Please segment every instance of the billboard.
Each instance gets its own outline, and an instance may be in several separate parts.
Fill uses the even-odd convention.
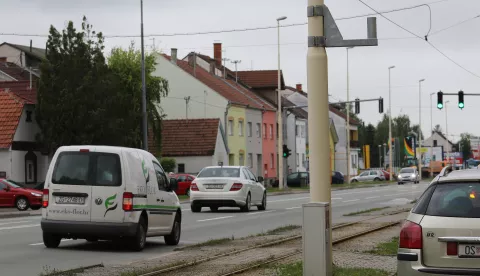
[[[424,147],[420,148],[416,148],[417,159],[421,158],[422,162],[422,166],[427,167],[430,165],[430,161],[440,161],[444,160],[444,158],[443,147]]]
[[[449,153],[444,153],[444,160],[448,161],[451,164],[455,164],[456,167],[459,167],[463,165],[463,153],[461,152],[451,152]]]

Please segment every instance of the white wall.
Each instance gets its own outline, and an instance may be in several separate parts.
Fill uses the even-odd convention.
[[[212,159],[212,164],[210,165],[218,165],[219,162],[223,162],[224,166],[228,164],[228,155],[226,145],[221,133],[220,127],[219,127],[217,135],[214,157]],[[205,165],[206,166],[209,164]]]
[[[296,140],[296,154],[298,154],[297,166],[296,168],[298,172],[303,172],[307,171],[306,168],[305,164],[306,158],[306,144],[307,128],[306,130],[307,121],[303,119],[297,119],[296,122],[296,126],[300,127],[298,133],[297,131]],[[302,128],[303,130],[303,135],[302,132]],[[294,157],[297,159],[297,156]]]
[[[346,155],[347,151],[346,143],[347,145],[346,128],[346,120],[342,117],[332,112],[329,112],[329,116],[334,122],[338,137],[338,141],[335,147],[335,170],[341,172],[345,175],[347,174],[347,159]],[[358,170],[359,169],[354,169],[354,162],[356,162],[358,167],[358,163],[359,149],[354,149],[350,148],[350,175],[354,176],[358,174]],[[359,127],[350,125],[350,130],[357,130]]]
[[[11,172],[11,160],[10,162],[11,157],[10,153],[11,153],[9,149],[1,149],[0,152],[0,171],[5,172],[6,172],[6,177],[9,178],[10,178]]]
[[[25,66],[25,55],[20,51],[19,50],[8,45],[3,45],[1,46],[0,47],[0,59],[1,57],[5,57],[7,58],[7,62],[11,62],[16,64],[19,66]]]
[[[434,145],[434,140],[437,140],[437,146],[443,146],[443,150],[446,152],[448,151],[452,151],[452,145],[446,140],[437,133],[433,133],[429,138],[422,141],[422,148],[423,146],[428,147],[433,147]]]
[[[186,102],[183,98],[189,96],[191,97],[188,107],[188,118],[220,118],[224,127],[224,117],[228,101],[213,90],[167,59],[162,56],[158,55],[156,69],[153,73],[154,76],[159,76],[168,80],[170,89],[167,97],[162,99],[160,106],[167,117],[166,119],[186,119]],[[200,68],[196,70],[204,70]]]
[[[19,124],[15,133],[14,138],[13,140],[16,141],[35,142],[35,136],[40,132],[40,128],[36,122],[34,106],[32,105],[25,105],[21,116],[19,120]],[[26,121],[27,117],[27,111],[30,111],[32,115],[31,116],[32,120],[33,121],[29,122]]]
[[[215,158],[211,156],[189,156],[185,157],[171,157],[176,160],[177,166],[177,171],[175,172],[178,172],[178,164],[185,164],[185,172],[194,174],[197,173],[206,166],[216,165],[219,163],[214,162]]]
[[[296,141],[295,132],[296,122],[296,118],[294,114],[289,114],[286,121],[286,142],[284,142],[291,151],[291,155],[288,157],[287,161],[288,167],[286,168],[288,173],[291,171],[295,173],[297,169],[296,156]]]
[[[25,156],[27,153],[27,151],[11,151],[11,174],[10,179],[22,183],[26,182],[25,175]],[[37,182],[41,182],[45,180],[46,174],[48,170],[49,163],[48,156],[43,155],[39,152],[33,152],[37,158]]]

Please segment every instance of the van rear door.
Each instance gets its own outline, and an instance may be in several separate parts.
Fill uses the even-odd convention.
[[[91,153],[83,151],[64,151],[59,153],[54,162],[54,168],[52,174],[47,176],[46,183],[49,190],[49,205],[46,211],[46,218],[49,220],[63,220],[86,221],[90,221],[91,217],[92,191],[92,187],[89,179],[93,165],[91,157]]]

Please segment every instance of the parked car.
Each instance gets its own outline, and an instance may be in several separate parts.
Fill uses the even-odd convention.
[[[332,175],[331,184],[344,184],[344,177],[343,173],[336,171],[332,171]]]
[[[24,188],[13,183],[5,179],[0,179],[0,207],[16,207],[20,211],[26,211],[29,207],[33,210],[37,210],[41,208],[42,204],[42,193],[37,190],[32,189]]]
[[[416,168],[408,167],[406,168],[402,168],[399,173],[397,178],[398,184],[399,185],[401,185],[405,183],[412,182],[415,184],[418,184],[420,180],[420,177],[417,169]]]
[[[210,207],[211,211],[216,211],[221,207],[239,207],[244,212],[249,212],[252,206],[257,206],[258,210],[262,211],[266,209],[267,201],[267,195],[266,190],[262,183],[264,178],[255,176],[248,167],[240,166],[213,166],[202,169],[191,185],[190,199],[192,212],[201,212],[202,207]]]
[[[353,177],[352,177],[350,182],[357,182],[376,181],[383,181],[385,180],[385,176],[383,172],[378,170],[370,170],[362,172],[360,175]]]
[[[288,175],[287,176],[287,186],[290,187],[301,187],[302,182],[304,182],[306,186],[309,182],[309,173],[307,172],[296,172]]]
[[[186,174],[170,174],[169,177],[172,178],[176,179],[178,183],[178,187],[176,191],[174,192],[178,195],[185,195],[190,196],[190,188],[192,181],[196,178],[194,175]]]
[[[399,246],[397,254],[397,276],[459,275],[480,275],[480,246],[479,242],[480,232],[480,172],[477,168],[468,170],[456,170],[449,173],[444,170],[434,180],[420,197],[410,212],[401,230],[399,238]]]

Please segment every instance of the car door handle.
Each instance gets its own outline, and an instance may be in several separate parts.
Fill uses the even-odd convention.
[[[164,200],[163,199],[159,200],[161,199],[157,199],[157,202],[161,201],[159,202],[164,202]]]

